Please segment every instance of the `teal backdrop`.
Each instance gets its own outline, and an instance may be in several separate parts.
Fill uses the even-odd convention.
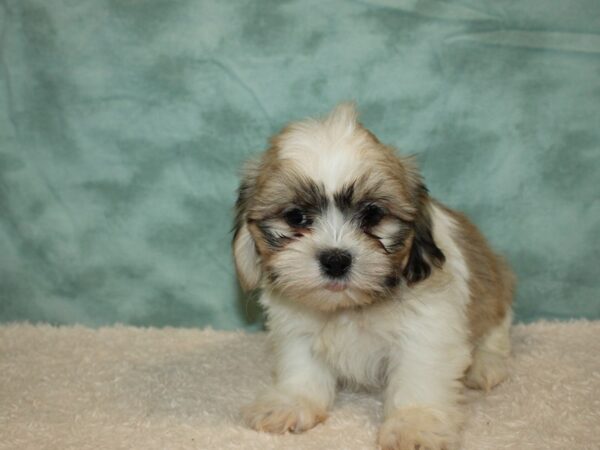
[[[264,149],[268,137],[289,120],[325,113],[340,100],[355,99],[364,121],[382,140],[417,156],[431,192],[438,199],[469,214],[513,266],[519,278],[516,308],[518,320],[583,317],[600,320],[600,2],[596,0],[409,0],[315,1],[87,0],[1,0],[0,11],[0,321],[45,321],[53,323],[163,325],[261,328],[261,318],[255,302],[239,293],[230,254],[232,210],[241,162]]]

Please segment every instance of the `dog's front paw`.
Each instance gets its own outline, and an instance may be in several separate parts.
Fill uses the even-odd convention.
[[[379,432],[379,444],[383,450],[451,450],[458,448],[459,434],[459,427],[456,422],[458,418],[434,409],[425,407],[409,407],[400,409],[393,415],[386,419]]]
[[[245,421],[250,427],[260,431],[275,433],[284,433],[288,431],[299,433],[310,429],[326,419],[327,413],[325,409],[317,405],[309,399],[299,396],[284,393],[272,390],[266,393],[261,396],[254,402],[243,409],[243,414]]]

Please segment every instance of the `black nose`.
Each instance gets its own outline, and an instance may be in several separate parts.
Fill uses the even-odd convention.
[[[337,249],[333,249],[329,250],[326,250],[320,253],[319,260],[323,272],[327,275],[334,278],[341,277],[347,273],[352,263],[352,257],[350,253],[346,251]]]

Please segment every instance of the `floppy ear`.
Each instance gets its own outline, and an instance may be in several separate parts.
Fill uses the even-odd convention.
[[[430,276],[432,270],[431,266],[442,267],[445,261],[445,255],[436,244],[433,236],[430,209],[431,200],[429,197],[427,188],[424,185],[414,166],[407,168],[408,175],[408,179],[413,181],[415,184],[413,195],[417,210],[415,218],[412,223],[413,233],[413,238],[407,262],[403,270],[403,275],[406,280],[408,285],[424,280]]]
[[[248,169],[247,174],[240,186],[238,193],[238,198],[236,204],[236,214],[232,247],[237,274],[240,284],[244,291],[249,291],[258,287],[262,274],[260,266],[260,259],[255,242],[248,228],[247,219],[247,210],[249,198],[252,194],[254,185],[254,178]]]

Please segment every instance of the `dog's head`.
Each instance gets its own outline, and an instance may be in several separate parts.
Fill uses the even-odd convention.
[[[248,290],[261,286],[282,293],[295,301],[326,311],[369,304],[390,297],[401,283],[414,284],[430,276],[432,266],[442,266],[445,257],[436,245],[432,235],[428,193],[414,164],[410,159],[396,157],[393,149],[383,144],[357,121],[357,115],[353,104],[341,104],[322,120],[311,119],[290,124],[279,134],[272,138],[270,147],[259,160],[248,164],[239,190],[233,247],[237,271],[242,287]]]

